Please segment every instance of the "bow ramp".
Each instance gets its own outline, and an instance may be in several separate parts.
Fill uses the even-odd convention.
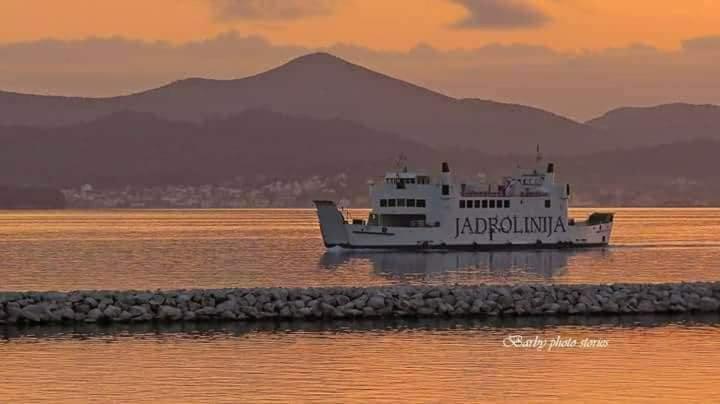
[[[322,235],[325,246],[329,248],[336,246],[347,246],[349,241],[345,219],[333,201],[317,200],[313,202],[316,206]]]

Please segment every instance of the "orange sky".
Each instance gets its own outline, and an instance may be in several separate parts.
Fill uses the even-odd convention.
[[[0,4],[0,42],[8,43],[46,38],[77,39],[93,36],[120,36],[138,39],[182,42],[207,38],[229,30],[236,30],[244,34],[258,34],[277,44],[294,44],[308,46],[324,46],[339,42],[350,43],[376,49],[406,50],[423,41],[441,49],[478,47],[491,42],[540,44],[562,50],[597,49],[643,43],[666,49],[677,49],[683,39],[720,34],[720,0],[505,0],[518,2],[523,1],[548,16],[548,23],[538,27],[461,29],[450,27],[467,15],[467,9],[452,0],[321,0],[336,2],[328,14],[305,16],[294,19],[253,18],[218,19],[213,5],[215,0],[61,0],[3,0]],[[240,2],[253,0],[218,0]],[[481,2],[499,0],[466,0]]]

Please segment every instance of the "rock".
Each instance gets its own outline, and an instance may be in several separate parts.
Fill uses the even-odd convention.
[[[699,305],[699,309],[702,311],[717,311],[720,306],[720,302],[717,300],[711,297],[702,297],[700,300]]]
[[[551,314],[557,313],[560,309],[560,305],[556,303],[551,303],[544,306],[544,312]]]
[[[615,313],[619,312],[619,305],[616,303],[612,301],[609,300],[602,305],[603,310],[609,313]]]
[[[46,304],[34,304],[25,306],[22,310],[22,317],[30,321],[35,322],[47,322],[50,318],[50,313],[48,308]]]
[[[235,300],[236,299],[229,299],[217,305],[216,308],[218,312],[223,312],[227,311],[231,312],[235,312],[239,311],[239,306]]]
[[[166,297],[159,294],[155,294],[149,299],[148,303],[153,306],[159,306],[164,304],[166,299],[164,298]]]
[[[638,312],[643,313],[651,313],[655,312],[655,307],[653,303],[651,301],[647,300],[643,300],[638,304],[637,308]]]
[[[124,322],[129,321],[134,316],[127,311],[122,311],[119,315],[117,319],[119,320],[117,321]]]
[[[564,285],[470,286],[396,286],[359,288],[274,288],[159,291],[155,292],[118,292],[96,291],[62,293],[58,292],[0,292],[0,322],[13,324],[18,322],[103,321],[197,320],[204,319],[249,320],[272,318],[341,318],[475,315],[479,316],[496,315],[516,316],[521,315],[583,314],[677,312],[717,312],[720,308],[720,282],[665,284]]]
[[[501,294],[498,298],[497,302],[500,306],[502,309],[506,309],[514,307],[514,299],[508,294]]]
[[[179,303],[186,303],[191,301],[192,300],[192,296],[188,294],[181,294],[177,296],[176,301]]]
[[[113,305],[108,305],[103,311],[104,316],[110,319],[117,319],[123,311],[118,307]]]
[[[339,306],[343,306],[350,302],[350,298],[344,295],[337,295],[336,298],[337,303]]]
[[[376,314],[373,308],[368,306],[362,309],[364,317],[372,317],[376,316]]]
[[[132,306],[129,311],[130,315],[134,318],[137,317],[141,317],[147,314],[147,311],[144,306]]]
[[[200,309],[195,311],[195,315],[200,318],[206,318],[214,316],[216,313],[216,309],[213,307],[204,307]],[[253,310],[255,310],[252,308],[248,308]]]
[[[84,303],[76,305],[74,310],[76,313],[80,313],[87,314],[91,309],[90,305],[89,305],[85,303]]]
[[[680,294],[676,294],[674,293],[670,295],[670,304],[673,305],[677,305],[686,306],[687,303],[685,301]]]
[[[221,313],[221,318],[227,320],[235,320],[237,319],[237,315],[231,311],[230,310],[226,310]]]
[[[84,321],[87,322],[96,322],[102,318],[103,317],[103,313],[99,309],[95,308],[89,311]]]
[[[162,320],[178,320],[182,318],[182,311],[178,308],[166,305],[161,305],[158,310],[158,318]]]
[[[384,296],[374,295],[369,300],[367,304],[369,307],[375,310],[384,308],[385,306],[385,300]]]
[[[422,307],[417,310],[417,313],[422,316],[429,316],[434,315],[436,314],[435,310],[429,307]]]

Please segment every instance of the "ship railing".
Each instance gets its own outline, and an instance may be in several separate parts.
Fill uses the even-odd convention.
[[[352,215],[352,213],[347,209],[341,206],[340,211],[340,212],[343,218],[344,223],[347,224],[365,225],[366,221],[362,219],[355,219]]]

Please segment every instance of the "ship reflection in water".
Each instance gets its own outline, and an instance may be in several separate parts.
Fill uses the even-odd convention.
[[[320,267],[332,270],[348,267],[371,266],[374,273],[385,277],[403,281],[453,278],[457,281],[469,280],[494,281],[550,280],[563,276],[567,273],[569,261],[575,257],[589,255],[599,258],[609,255],[610,251],[603,249],[589,249],[585,250],[542,250],[479,252],[419,252],[397,251],[354,251],[346,250],[328,251],[321,256]]]

